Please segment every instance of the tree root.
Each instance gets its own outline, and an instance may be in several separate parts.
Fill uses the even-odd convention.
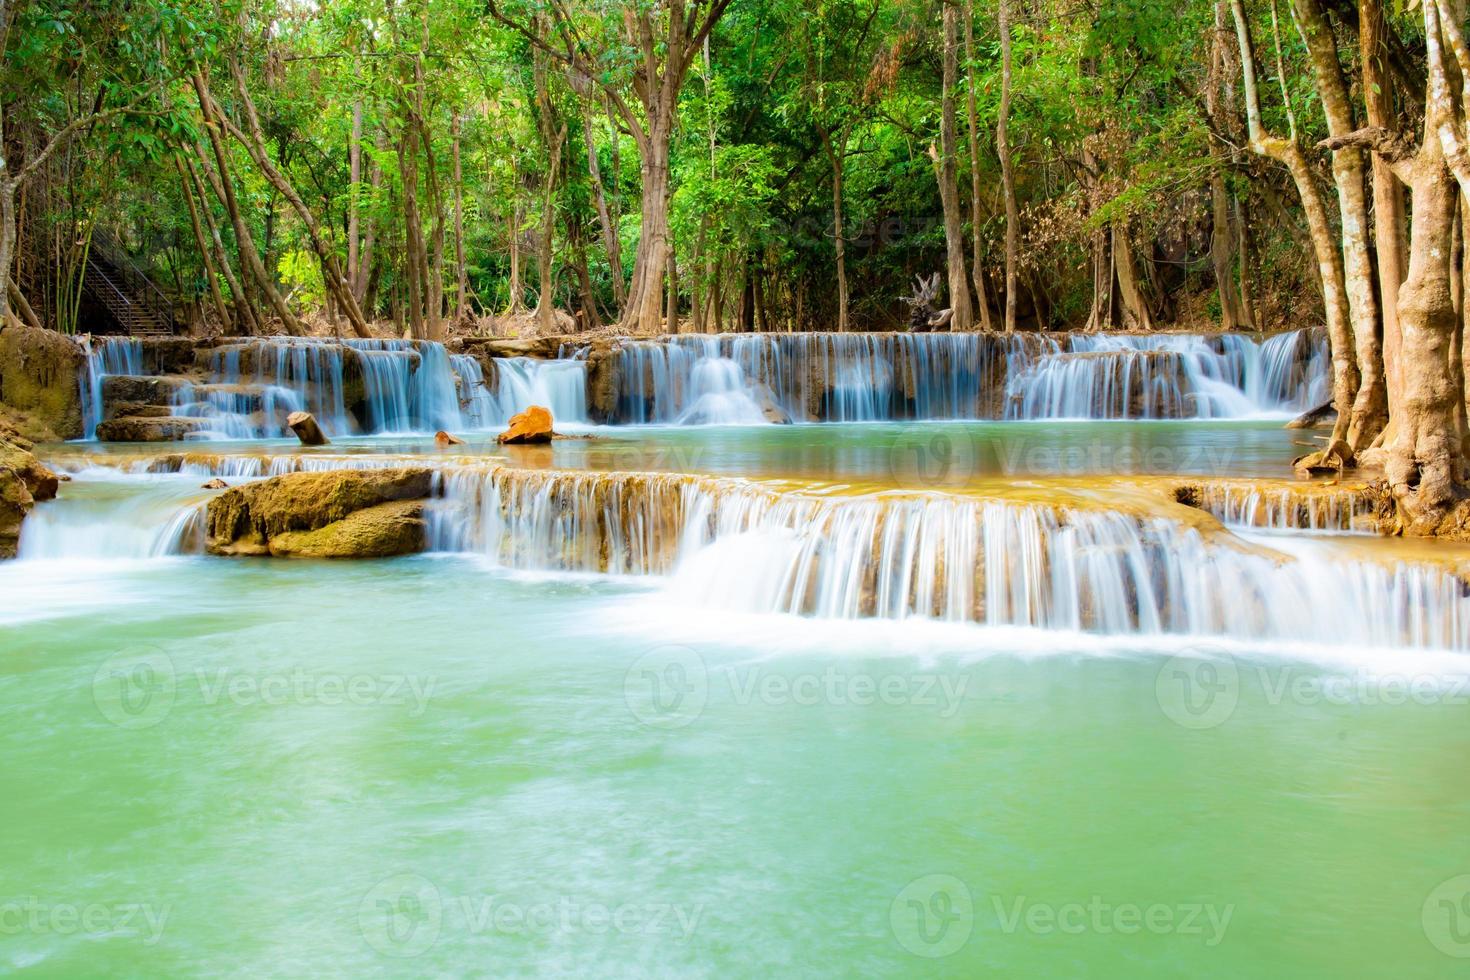
[[[1332,440],[1325,449],[1300,457],[1294,461],[1293,467],[1300,474],[1316,476],[1336,474],[1341,476],[1344,470],[1352,468],[1355,464],[1355,453],[1345,440],[1337,438]]]

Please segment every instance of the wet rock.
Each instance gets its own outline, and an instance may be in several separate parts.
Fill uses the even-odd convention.
[[[195,434],[210,429],[210,419],[175,416],[159,417],[126,417],[100,422],[96,431],[97,440],[107,442],[142,442],[175,441],[186,439]]]
[[[59,485],[59,477],[42,464],[29,451],[14,443],[0,442],[0,559],[11,559],[16,555],[22,522],[36,502],[54,499]]]
[[[775,424],[791,424],[793,421],[788,412],[779,405],[774,394],[766,384],[756,384],[753,388],[752,395],[766,421]]]
[[[168,417],[173,413],[169,405],[157,405],[132,402],[119,402],[106,405],[106,420],[122,418],[159,418]]]
[[[217,490],[228,489],[229,485],[223,479],[215,478],[201,485],[201,489],[210,490]]]
[[[293,412],[287,418],[287,425],[298,438],[302,445],[309,446],[319,446],[328,445],[329,441],[319,426],[313,415],[306,412]]]
[[[139,404],[166,406],[172,404],[176,394],[193,383],[188,378],[175,376],[136,376],[116,375],[105,378],[102,383],[102,392],[104,404],[108,405],[125,402]]]
[[[80,378],[85,374],[85,358],[81,346],[70,338],[52,331],[12,325],[0,332],[0,402],[32,419],[41,427],[48,428],[64,439],[83,436]]]
[[[498,442],[511,445],[538,444],[549,443],[555,436],[552,416],[548,408],[540,406],[531,406],[524,411],[512,417],[507,430],[498,436]]]
[[[208,503],[206,549],[214,555],[334,558],[370,558],[406,554],[422,550],[427,542],[422,503],[432,492],[432,472],[425,467],[290,474],[229,489]]]
[[[619,367],[620,360],[617,349],[612,344],[600,343],[592,346],[587,355],[587,403],[589,417],[594,421],[602,423],[615,423],[617,419],[621,381]]]
[[[465,441],[440,430],[435,433],[435,443],[438,448],[446,448],[453,445],[464,445]]]

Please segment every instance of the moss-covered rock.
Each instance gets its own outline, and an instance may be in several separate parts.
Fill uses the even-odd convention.
[[[59,480],[56,474],[42,464],[26,449],[16,443],[0,442],[0,559],[14,558],[17,551],[22,522],[36,502],[52,499],[56,496]]]
[[[432,493],[432,471],[422,468],[335,471],[291,474],[230,489],[210,502],[207,517],[207,550],[216,555],[287,556],[331,558],[383,557],[423,550],[426,541],[421,502]]]
[[[79,438],[84,434],[81,398],[81,380],[85,373],[85,358],[81,346],[72,339],[52,331],[12,325],[0,332],[0,402],[33,419],[63,438]]]
[[[313,531],[286,532],[269,539],[269,554],[274,557],[320,558],[326,559],[391,557],[420,552],[425,548],[427,528],[422,501],[400,501],[380,505],[355,512],[340,520]]]

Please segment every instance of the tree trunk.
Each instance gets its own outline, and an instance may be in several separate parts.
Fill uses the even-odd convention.
[[[966,60],[968,135],[971,176],[971,197],[972,283],[975,293],[976,318],[982,330],[989,332],[994,328],[986,289],[983,266],[980,157],[979,146],[972,2],[966,1],[964,11],[964,31]]]
[[[360,284],[363,278],[361,272],[360,203],[362,172],[363,105],[360,99],[353,105],[352,126],[348,150],[349,164],[349,192],[347,210],[347,265],[346,272],[350,289],[356,301],[361,302]]]
[[[620,310],[626,301],[626,288],[621,262],[621,251],[617,228],[610,213],[601,174],[597,151],[591,105],[584,110],[583,127],[588,159],[589,176],[599,220],[599,225],[613,288],[614,301]],[[614,140],[618,136],[614,129]]]
[[[1119,296],[1123,308],[1124,326],[1132,330],[1152,331],[1155,326],[1150,306],[1138,273],[1134,254],[1128,233],[1125,219],[1120,218],[1111,222],[1111,248],[1114,260]]]
[[[466,262],[463,217],[463,175],[461,157],[461,116],[456,112],[452,125],[452,139],[454,248],[456,269],[456,296],[454,318],[456,324],[464,324],[468,318],[468,278]]]
[[[1012,42],[1010,30],[1010,0],[999,0],[999,29],[1002,58],[1002,88],[996,132],[997,150],[1001,165],[1003,190],[1006,210],[1004,328],[1006,332],[1014,332],[1016,325],[1016,306],[1019,218],[1008,134],[1008,129],[1012,91]]]
[[[1343,256],[1337,245],[1326,206],[1314,181],[1310,164],[1296,139],[1283,139],[1268,135],[1263,127],[1256,83],[1254,52],[1242,0],[1231,0],[1241,60],[1251,148],[1256,154],[1276,160],[1287,168],[1295,183],[1301,199],[1323,289],[1327,327],[1332,351],[1334,403],[1338,416],[1328,447],[1314,458],[1316,463],[1335,458],[1340,464],[1351,465],[1354,450],[1345,442],[1357,385],[1357,365],[1344,295]]]
[[[216,172],[208,170],[208,161],[199,149],[201,160],[231,220],[242,265],[249,273],[282,323],[283,330],[298,337],[304,333],[299,322],[282,298],[265,268],[238,205],[222,133],[224,126],[202,74],[196,71],[192,80],[205,122],[204,129],[212,150]]]
[[[232,319],[219,288],[218,277],[212,249],[206,240],[193,188],[181,159],[175,155],[175,167],[180,176],[183,194],[186,204],[196,245],[203,263],[211,300],[219,317],[223,334],[232,334]]]
[[[1374,154],[1372,162],[1372,179],[1377,267],[1383,337],[1382,350],[1387,401],[1392,403],[1398,382],[1397,367],[1402,341],[1398,315],[1398,295],[1407,260],[1404,249],[1406,220],[1403,188],[1388,162]],[[1359,38],[1364,99],[1368,125],[1388,129],[1395,127],[1393,77],[1387,67],[1386,28],[1382,0],[1359,0]]]
[[[331,244],[326,239],[319,223],[289,181],[270,160],[265,140],[254,104],[249,95],[244,74],[237,60],[232,57],[230,61],[236,92],[248,130],[248,135],[235,127],[221,111],[216,116],[246,149],[267,181],[285,198],[302,222],[320,263],[326,289],[332,292],[346,314],[354,332],[360,337],[369,338],[371,333],[347,286]]]
[[[957,180],[957,140],[954,89],[957,77],[957,42],[959,14],[954,2],[947,0],[943,8],[943,48],[940,149],[937,154],[931,143],[930,154],[934,160],[944,219],[949,297],[952,314],[949,328],[954,331],[972,330],[973,320],[965,258],[963,223]]]
[[[1387,405],[1382,356],[1378,333],[1380,326],[1378,300],[1368,238],[1368,217],[1363,150],[1355,145],[1334,149],[1332,166],[1339,202],[1345,284],[1353,334],[1359,380],[1346,439],[1355,452],[1367,449],[1386,422]],[[1318,0],[1293,0],[1297,23],[1311,57],[1316,84],[1332,137],[1343,137],[1355,130],[1352,103],[1338,57],[1335,39]]]
[[[844,160],[846,154],[847,130],[844,126],[840,132],[840,139],[835,145],[828,130],[824,128],[818,129],[832,169],[833,231],[837,286],[838,315],[837,320],[837,332],[844,333],[849,330],[849,289],[847,280],[843,210],[843,194]]]

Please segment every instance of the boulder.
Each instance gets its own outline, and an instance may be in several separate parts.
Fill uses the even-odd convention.
[[[208,430],[211,425],[210,419],[176,416],[158,417],[127,417],[104,421],[97,426],[96,437],[101,442],[142,442],[175,441],[186,439],[199,432]]]
[[[0,332],[0,402],[34,420],[39,426],[50,429],[63,439],[78,438],[84,435],[80,387],[85,374],[85,356],[78,342],[53,331],[22,326],[11,326]]]
[[[549,443],[555,436],[552,416],[548,408],[540,406],[531,406],[524,411],[512,417],[507,430],[498,436],[498,443],[516,445]]]
[[[159,405],[131,402],[120,402],[106,405],[106,420],[122,418],[158,418],[169,417],[172,413],[172,409],[167,405]]]
[[[102,393],[104,405],[126,402],[130,403],[166,406],[172,404],[175,395],[192,384],[189,378],[173,376],[139,376],[113,375],[102,380]]]
[[[228,489],[229,484],[221,478],[214,478],[201,485],[201,489],[212,490],[219,490]]]
[[[274,557],[337,559],[342,558],[382,558],[417,553],[426,547],[426,526],[423,501],[400,501],[387,503],[355,512],[340,520],[313,531],[284,532],[269,540],[269,554]]]
[[[58,476],[38,461],[35,456],[19,445],[8,442],[0,442],[0,559],[14,558],[17,551],[22,522],[36,502],[54,499],[59,485]]]
[[[309,446],[319,446],[328,445],[329,441],[320,428],[313,415],[306,412],[293,412],[287,418],[287,426],[295,433],[302,445]]]
[[[371,470],[345,470],[289,474],[229,489],[208,503],[206,550],[215,555],[338,558],[384,557],[421,551],[427,542],[421,502],[432,494],[433,473],[424,467]]]
[[[438,448],[446,448],[453,445],[464,445],[465,441],[440,430],[435,433],[435,443]]]

